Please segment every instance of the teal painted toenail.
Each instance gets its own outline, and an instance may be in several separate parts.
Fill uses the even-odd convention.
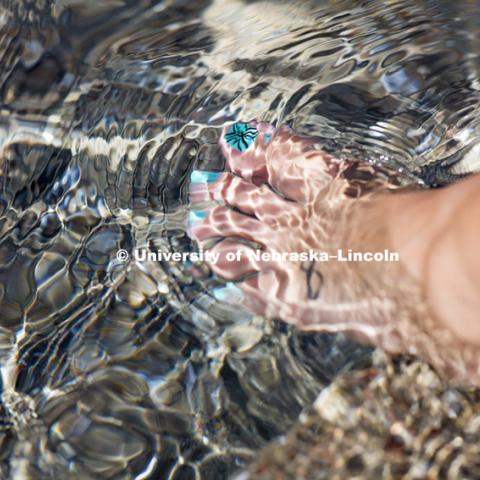
[[[222,172],[204,171],[197,170],[193,170],[190,177],[191,183],[197,184],[208,183],[217,181],[222,174]]]
[[[265,144],[269,143],[270,139],[271,141],[272,135],[271,133],[265,133],[263,139],[264,137],[264,142]]]
[[[218,287],[213,289],[213,294],[216,299],[223,302],[227,302],[237,303],[243,299],[243,293],[234,283],[230,282],[224,287]]]
[[[203,210],[192,210],[189,212],[188,219],[188,223],[191,225],[203,219],[207,216],[207,211]]]
[[[225,136],[225,139],[228,144],[235,149],[241,152],[246,151],[255,141],[259,133],[257,129],[253,127],[246,123],[236,123],[230,127]]]

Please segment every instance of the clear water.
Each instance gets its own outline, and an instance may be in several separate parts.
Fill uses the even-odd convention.
[[[478,168],[480,13],[477,1],[402,1],[102,0],[2,0],[0,12],[0,214],[0,358],[2,383],[0,445],[0,479],[224,479],[248,464],[263,445],[287,430],[335,374],[368,363],[371,351],[340,336],[302,333],[279,322],[267,322],[243,312],[223,283],[210,276],[194,279],[188,265],[171,262],[118,262],[117,251],[144,247],[154,251],[191,251],[194,247],[184,232],[189,211],[188,187],[192,173],[196,182],[203,177],[198,171],[221,171],[224,166],[216,141],[225,122],[255,118],[279,124],[289,123],[300,132],[317,136],[327,149],[339,155],[355,155],[402,171],[405,183],[418,182],[428,186],[444,185]]]

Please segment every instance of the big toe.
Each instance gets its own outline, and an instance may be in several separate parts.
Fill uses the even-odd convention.
[[[275,131],[273,125],[263,122],[258,122],[253,120],[249,122],[238,122],[224,127],[220,141],[220,146],[226,159],[227,165],[232,172],[257,185],[267,182],[266,156],[266,152],[269,142]]]
[[[315,197],[319,189],[324,188],[339,172],[339,161],[327,153],[317,148],[315,138],[299,135],[289,127],[285,125],[277,129],[271,124],[252,120],[248,122],[238,122],[224,127],[220,141],[220,145],[230,170],[235,174],[256,185],[268,183],[286,198],[304,203]]]

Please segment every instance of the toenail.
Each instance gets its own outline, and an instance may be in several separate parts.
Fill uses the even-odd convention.
[[[191,225],[203,219],[207,216],[208,212],[205,210],[191,210],[189,213],[187,222]]]
[[[234,283],[228,282],[225,287],[218,287],[213,289],[213,294],[216,299],[220,301],[227,301],[230,303],[237,303],[243,300],[243,293],[241,289],[237,287]]]
[[[191,183],[198,184],[214,182],[219,179],[223,172],[193,170],[190,179]]]
[[[225,139],[227,143],[233,148],[241,152],[246,151],[254,142],[259,133],[258,129],[246,123],[240,123],[240,122],[232,125],[229,129],[225,135]]]
[[[272,134],[270,133],[265,133],[263,139],[264,139],[264,143],[267,144],[268,144],[272,137]]]

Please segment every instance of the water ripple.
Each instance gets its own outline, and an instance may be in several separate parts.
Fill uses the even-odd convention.
[[[476,2],[418,1],[261,2],[236,0],[106,1],[102,2],[3,0],[0,9],[0,359],[2,383],[0,410],[0,474],[1,478],[156,479],[223,479],[250,462],[258,449],[287,430],[321,390],[342,371],[367,365],[371,351],[340,336],[301,333],[285,325],[250,316],[217,293],[225,286],[201,266],[204,276],[193,276],[190,266],[162,261],[117,261],[117,250],[188,251],[194,248],[184,231],[189,208],[188,187],[192,171],[221,171],[225,166],[217,145],[222,125],[229,120],[256,118],[278,124],[290,123],[300,132],[316,136],[321,146],[341,156],[356,156],[397,169],[403,181],[438,187],[478,169],[479,53],[476,43],[480,22]]]

